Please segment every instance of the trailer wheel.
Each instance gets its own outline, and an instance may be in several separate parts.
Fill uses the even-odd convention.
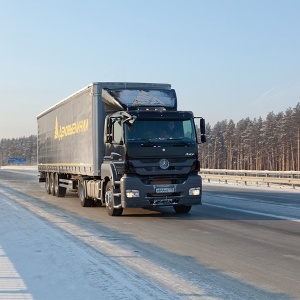
[[[105,200],[106,208],[108,215],[113,216],[118,216],[122,215],[123,211],[123,209],[122,207],[116,208],[114,206],[114,193],[112,185],[110,181],[108,181],[106,185]]]
[[[54,177],[54,173],[50,173],[50,181],[49,179],[50,185],[50,194],[55,195],[54,180],[55,180]]]
[[[61,175],[57,173],[55,173],[54,180],[54,185],[55,195],[58,197],[64,197],[66,193],[66,188],[62,187],[59,186],[59,180],[61,177]]]
[[[48,171],[46,174],[45,186],[46,190],[46,192],[49,194],[51,194],[50,183],[50,175]]]
[[[192,206],[178,205],[180,206],[173,206],[174,209],[176,213],[181,214],[189,213],[191,209]]]
[[[98,200],[94,201],[93,205],[96,207],[101,207],[102,205],[102,201],[101,200]]]
[[[84,207],[91,207],[92,205],[93,200],[87,197],[86,196],[84,181],[80,180],[78,180],[78,194],[80,201],[81,206]]]

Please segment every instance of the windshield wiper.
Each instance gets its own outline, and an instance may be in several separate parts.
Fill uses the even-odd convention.
[[[182,140],[176,139],[171,139],[176,141],[177,142],[173,145],[176,146],[188,146],[191,144]]]
[[[145,142],[141,143],[141,146],[144,147],[151,147],[158,146],[156,144],[149,140],[148,140]]]

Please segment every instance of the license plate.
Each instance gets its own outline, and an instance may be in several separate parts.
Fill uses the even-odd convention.
[[[174,188],[156,188],[156,193],[172,193],[176,190]]]

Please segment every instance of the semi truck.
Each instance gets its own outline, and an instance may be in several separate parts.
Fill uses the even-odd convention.
[[[107,213],[111,216],[120,216],[125,208],[153,208],[161,206],[172,206],[176,213],[188,213],[193,205],[201,205],[202,189],[202,180],[199,174],[200,164],[198,157],[198,144],[205,142],[205,120],[201,117],[195,117],[191,111],[178,111],[176,91],[168,84],[123,82],[95,82],[59,102],[37,116],[38,138],[38,162],[39,182],[44,182],[47,193],[64,198],[66,191],[77,192],[82,206],[106,206]]]

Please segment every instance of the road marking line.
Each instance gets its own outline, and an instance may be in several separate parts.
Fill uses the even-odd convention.
[[[296,222],[300,222],[300,220],[295,218],[290,217],[282,216],[271,214],[254,211],[250,210],[234,208],[230,208],[226,206],[211,204],[204,203],[203,205],[213,207],[225,209],[235,211],[251,214],[258,215],[275,218],[278,219],[286,220]]]
[[[31,300],[33,299],[32,295],[26,292],[28,289],[20,275],[15,268],[13,264],[6,254],[0,245],[0,300],[6,300],[10,299],[19,300]]]
[[[300,257],[299,256],[291,255],[283,255],[284,257],[293,259],[298,260],[300,261]]]

